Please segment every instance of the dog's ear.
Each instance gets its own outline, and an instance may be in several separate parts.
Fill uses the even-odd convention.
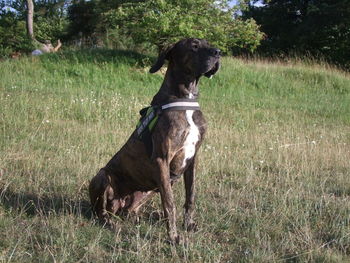
[[[220,62],[218,61],[211,70],[204,74],[206,77],[211,78],[212,78],[213,75],[216,74],[217,70],[218,71],[220,67]]]
[[[170,54],[174,46],[175,45],[170,45],[162,51],[161,51],[157,60],[154,65],[150,68],[149,72],[151,73],[155,73],[156,72],[164,65],[165,61],[165,60],[169,60]]]

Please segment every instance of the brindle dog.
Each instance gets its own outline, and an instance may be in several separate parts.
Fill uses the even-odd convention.
[[[196,154],[202,142],[206,129],[206,122],[200,110],[173,110],[169,109],[162,112],[152,134],[153,150],[151,156],[148,156],[144,143],[138,139],[135,131],[124,145],[90,182],[89,190],[92,207],[102,223],[112,227],[114,226],[110,215],[124,213],[137,213],[140,207],[157,192],[160,192],[164,215],[167,220],[167,228],[171,243],[179,243],[179,238],[176,226],[176,213],[172,185],[179,175],[183,175],[186,194],[184,209],[184,225],[186,230],[194,230],[196,225],[193,219],[194,207],[194,188]],[[158,60],[150,69],[150,73],[156,73],[168,59],[169,63],[163,83],[160,89],[151,102],[152,106],[163,105],[175,99],[184,99],[188,98],[197,99],[199,95],[198,82],[201,76],[211,77],[218,71],[220,64],[220,50],[211,47],[206,40],[190,38],[182,40],[169,47],[159,55]]]

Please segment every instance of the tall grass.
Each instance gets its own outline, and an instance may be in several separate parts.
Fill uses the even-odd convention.
[[[197,175],[197,208],[196,216],[200,229],[195,233],[185,233],[181,227],[181,217],[184,194],[182,181],[175,185],[179,229],[186,242],[178,247],[167,246],[164,222],[151,215],[160,208],[158,197],[144,207],[144,214],[138,224],[116,218],[121,230],[115,234],[101,227],[92,218],[88,202],[87,186],[90,179],[124,143],[136,125],[139,110],[150,102],[153,95],[158,89],[163,78],[161,72],[153,75],[146,73],[153,58],[131,52],[101,50],[73,52],[1,62],[0,80],[0,260],[4,262],[232,262],[345,262],[350,260],[350,147],[350,76],[325,65],[306,65],[300,62],[288,64],[238,60],[224,57],[222,69],[212,80],[202,79],[200,84],[202,109],[208,121],[209,129],[200,153]]]

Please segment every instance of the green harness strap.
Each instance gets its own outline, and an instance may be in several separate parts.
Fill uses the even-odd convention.
[[[140,111],[141,117],[139,121],[136,126],[136,135],[139,140],[143,141],[146,147],[147,152],[151,157],[153,147],[152,140],[152,132],[158,121],[160,115],[163,111],[168,110],[199,110],[200,108],[198,103],[196,99],[176,99],[169,102],[163,105],[151,106],[144,108]]]
[[[156,110],[154,107],[150,106],[150,107],[143,109],[139,112],[142,114],[141,118],[137,124],[136,127],[136,128],[138,136],[139,138],[146,128],[147,128],[149,132],[153,132],[152,131],[156,124],[158,120],[158,113],[157,115]],[[146,110],[147,109],[146,113],[144,114],[141,113]]]

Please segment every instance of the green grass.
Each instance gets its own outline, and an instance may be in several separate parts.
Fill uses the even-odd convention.
[[[186,242],[176,247],[167,245],[164,221],[155,220],[150,214],[160,209],[159,196],[145,206],[139,225],[116,217],[121,229],[117,234],[100,227],[92,217],[88,202],[87,185],[95,174],[125,142],[137,123],[139,110],[147,105],[160,86],[163,74],[147,74],[152,57],[124,51],[96,50],[64,53],[39,57],[0,61],[0,262],[307,262],[349,262],[350,258],[350,76],[325,65],[307,65],[300,62],[285,64],[224,58],[221,71],[212,80],[202,79],[200,85],[201,95],[200,102],[209,126],[208,134],[201,149],[197,177],[197,204],[196,217],[200,230],[195,233],[185,233],[181,226],[184,197],[182,181],[175,185],[179,230]]]

